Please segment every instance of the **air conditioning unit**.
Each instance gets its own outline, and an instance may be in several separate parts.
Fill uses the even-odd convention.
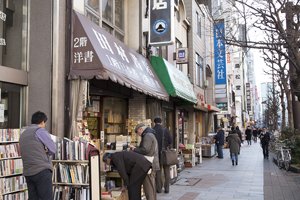
[[[204,80],[204,86],[207,87],[209,86],[209,81],[208,80]]]

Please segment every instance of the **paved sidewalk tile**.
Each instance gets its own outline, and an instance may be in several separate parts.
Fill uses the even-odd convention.
[[[300,200],[300,175],[281,170],[273,163],[271,158],[267,160],[263,158],[261,148],[259,143],[254,143],[250,145],[243,144],[239,158],[239,165],[235,166],[232,166],[228,149],[224,149],[224,159],[219,159],[215,157],[211,158],[203,158],[203,163],[192,168],[187,168],[180,173],[177,180],[181,181],[186,180],[195,181],[189,186],[183,183],[170,185],[170,194],[162,193],[158,194],[158,200],[280,200]]]

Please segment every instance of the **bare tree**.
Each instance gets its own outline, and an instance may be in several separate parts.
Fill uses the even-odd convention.
[[[293,98],[288,100],[292,105],[288,104],[289,116],[293,116],[295,129],[299,126],[296,120],[300,120],[300,116],[298,116],[298,110],[299,102],[295,102],[294,94],[300,99],[300,57],[299,48],[300,40],[299,42],[300,30],[300,11],[299,0],[295,0],[292,2],[289,0],[228,0],[228,2],[232,2],[232,7],[235,8],[240,23],[244,24],[245,32],[250,30],[255,30],[263,35],[263,37],[246,38],[246,40],[241,41],[233,31],[232,34],[227,34],[225,40],[227,45],[232,45],[247,48],[263,49],[265,51],[275,54],[288,61],[289,65],[288,69],[283,69],[280,73],[288,75],[288,81],[282,80],[282,84],[287,98]],[[289,122],[293,122],[290,119]],[[280,72],[281,68],[278,69]]]

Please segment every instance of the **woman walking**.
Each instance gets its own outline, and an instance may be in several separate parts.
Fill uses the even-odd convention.
[[[238,165],[238,155],[240,151],[241,141],[238,135],[235,130],[233,131],[232,132],[232,133],[228,135],[228,143],[230,151],[231,161],[232,159],[232,164],[233,166],[235,165],[233,164]]]

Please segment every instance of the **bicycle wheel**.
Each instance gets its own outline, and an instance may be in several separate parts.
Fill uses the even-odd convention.
[[[277,160],[277,164],[280,169],[284,168],[283,167],[283,162],[282,155],[280,150],[278,150],[277,153],[277,158],[276,156]]]
[[[284,167],[286,171],[289,171],[290,167],[290,161],[286,161],[288,160],[284,161]]]
[[[290,168],[291,158],[291,156],[288,150],[285,150],[284,155],[284,167],[287,172]]]

